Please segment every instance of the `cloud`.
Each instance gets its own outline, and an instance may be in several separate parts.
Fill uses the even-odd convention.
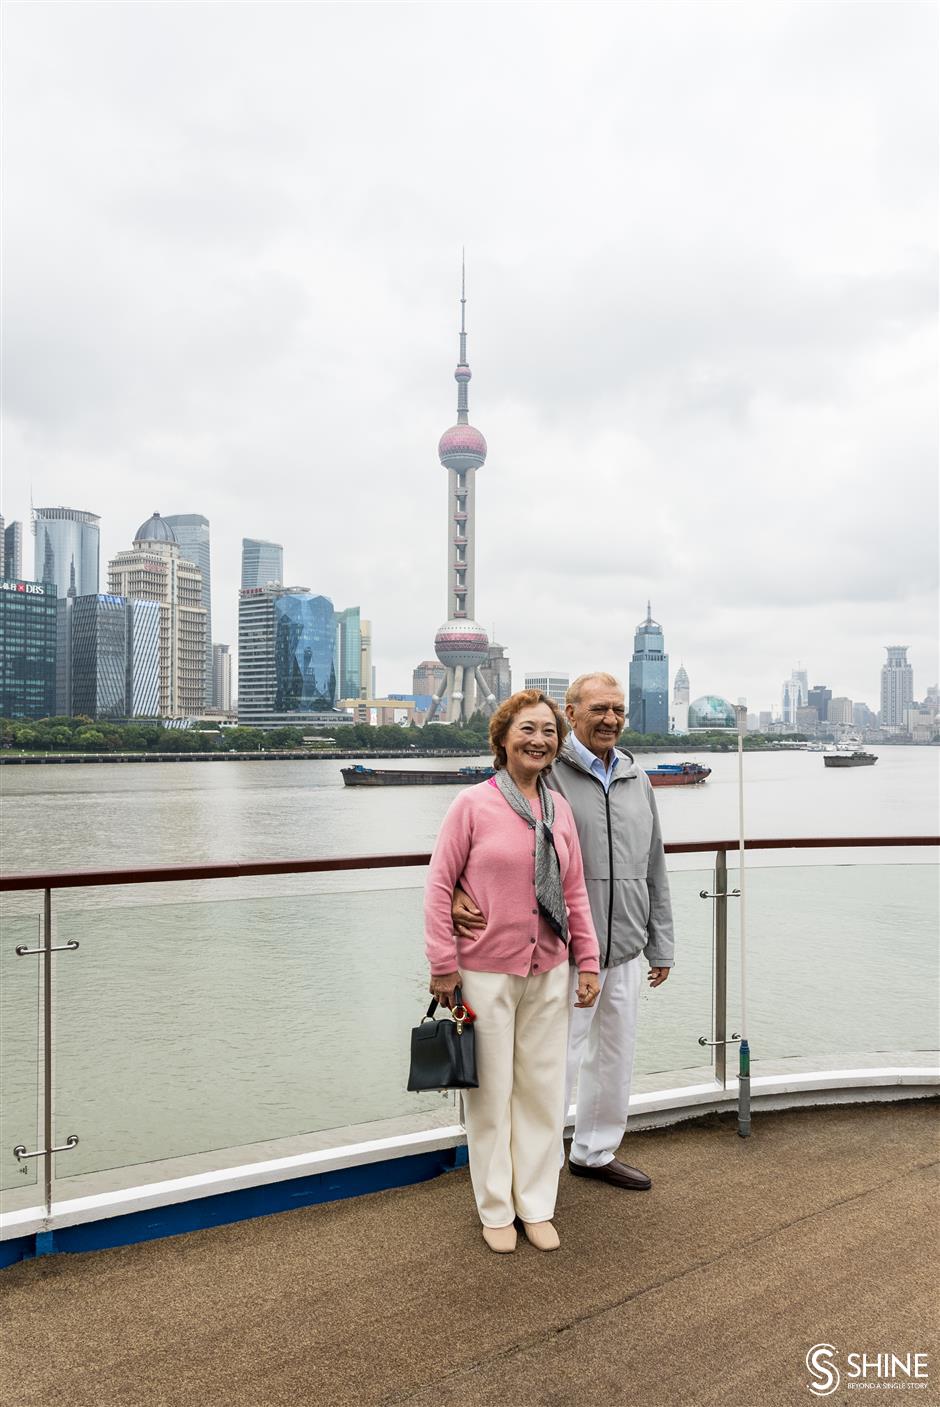
[[[472,416],[491,446],[478,482],[477,615],[497,631],[517,668],[625,666],[649,597],[671,649],[710,690],[769,703],[799,656],[840,690],[875,700],[885,632],[911,640],[917,691],[936,678],[936,17],[922,6],[407,6],[101,6],[11,7],[5,47],[5,517],[25,516],[29,500],[87,506],[103,515],[103,559],[116,553],[151,510],[205,512],[212,522],[215,638],[234,641],[240,537],[252,534],[284,542],[288,576],[372,617],[380,687],[405,691],[445,611],[445,480],[435,443],[454,416],[459,249],[469,246]]]

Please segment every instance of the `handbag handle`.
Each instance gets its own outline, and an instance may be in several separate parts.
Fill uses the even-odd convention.
[[[431,1000],[424,1019],[432,1019],[439,1004],[436,997]],[[455,1006],[463,1006],[461,985],[459,983],[455,989]]]

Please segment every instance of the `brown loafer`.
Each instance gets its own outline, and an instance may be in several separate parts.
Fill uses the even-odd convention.
[[[626,1190],[649,1190],[652,1184],[649,1176],[640,1170],[627,1165],[615,1159],[601,1166],[593,1167],[578,1164],[569,1159],[568,1165],[569,1171],[574,1176],[592,1178]]]

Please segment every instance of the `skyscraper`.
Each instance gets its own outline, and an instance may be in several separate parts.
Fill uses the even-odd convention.
[[[98,515],[82,510],[57,507],[33,509],[32,529],[35,539],[34,573],[37,580],[55,583],[57,598],[66,597],[74,568],[74,582],[77,595],[97,595],[99,590],[100,520]]]
[[[336,645],[336,669],[338,697],[347,700],[361,698],[361,658],[362,654],[360,607],[351,607],[335,613]]]
[[[70,585],[65,597],[57,599],[55,709],[55,716],[60,717],[72,717],[72,621],[74,606],[77,595],[74,585]]]
[[[160,699],[159,714],[165,717],[198,716],[205,711],[205,637],[207,612],[202,603],[201,573],[197,565],[183,557],[172,528],[156,512],[137,530],[131,550],[118,553],[109,565],[109,592],[134,600],[157,601],[160,607]]]
[[[239,601],[238,723],[250,726],[281,726],[285,724],[318,724],[350,721],[348,716],[335,713],[336,691],[335,628],[333,604],[328,597],[314,594],[305,588],[271,586],[241,591]]]
[[[674,680],[672,707],[672,731],[679,733],[684,733],[688,731],[688,718],[690,698],[690,681],[683,664],[681,663]]]
[[[412,688],[412,693],[417,698],[429,699],[437,692],[439,685],[445,682],[447,669],[436,660],[423,660],[413,669]]]
[[[781,691],[781,717],[783,722],[796,727],[796,714],[798,709],[809,706],[809,697],[808,674],[807,670],[793,669],[789,680],[784,681]],[[825,715],[819,714],[820,718]]]
[[[100,594],[75,598],[71,619],[71,713],[92,718],[122,718],[126,712],[127,604],[122,596]]]
[[[206,610],[205,703],[207,708],[212,706],[212,674],[213,662],[211,628],[211,561],[209,520],[201,514],[174,514],[165,516],[163,520],[172,528],[184,559],[189,560],[199,567],[202,578],[202,590],[201,601]]]
[[[229,645],[218,643],[213,646],[213,687],[212,708],[226,713],[231,711],[232,703],[232,659]]]
[[[0,576],[10,579],[21,579],[23,570],[22,555],[22,522],[14,521],[3,528],[3,544],[2,565],[0,565]],[[0,525],[4,524],[2,518],[0,518]]]
[[[40,718],[52,716],[55,704],[56,662],[56,597],[54,584],[2,578],[0,582],[0,716],[7,718]]]
[[[467,355],[465,276],[462,276],[459,360],[454,375],[458,385],[457,423],[442,434],[438,448],[440,463],[448,470],[447,561],[447,619],[435,635],[435,652],[447,671],[443,686],[434,695],[427,721],[433,720],[444,694],[448,699],[447,721],[465,722],[475,710],[478,688],[485,708],[491,712],[496,701],[480,670],[486,661],[489,642],[485,630],[474,620],[475,602],[475,474],[486,460],[487,446],[483,435],[469,424],[468,387],[471,376]]]
[[[511,665],[505,647],[492,640],[488,646],[486,661],[481,667],[481,672],[497,706],[509,698],[512,692],[511,673]]]
[[[129,718],[157,718],[160,713],[160,648],[162,608],[158,602],[138,599],[126,601],[127,635],[125,716]]]
[[[359,695],[360,699],[375,697],[375,672],[372,660],[372,624],[370,620],[360,619],[360,686]]]
[[[647,618],[636,627],[633,654],[629,669],[629,727],[633,732],[666,734],[669,729],[668,656],[664,651],[664,639],[662,627],[651,618],[651,606],[648,601]]]
[[[832,690],[826,686],[817,684],[808,690],[808,706],[816,710],[817,719],[821,721],[826,720],[828,715],[828,704],[832,697]]]
[[[252,538],[242,538],[241,590],[262,588],[270,584],[282,585],[283,581],[283,548],[280,544]]]
[[[841,696],[831,698],[828,702],[827,706],[826,721],[832,724],[840,726],[852,726],[854,722],[854,708],[853,701],[847,697]]]
[[[78,597],[71,591],[57,603],[56,715],[120,718],[158,717],[160,713],[160,605],[156,602],[106,595]]]
[[[908,647],[886,647],[887,659],[881,670],[881,699],[880,722],[883,727],[900,729],[904,727],[905,711],[910,708],[913,701],[913,669],[906,659]]]

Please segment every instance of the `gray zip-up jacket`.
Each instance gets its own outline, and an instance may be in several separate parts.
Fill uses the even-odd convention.
[[[674,966],[673,921],[661,830],[651,782],[629,752],[616,749],[619,761],[607,793],[599,779],[589,771],[567,739],[545,780],[568,800],[574,814],[583,858],[585,879],[603,967],[614,967],[643,952],[652,968]]]

